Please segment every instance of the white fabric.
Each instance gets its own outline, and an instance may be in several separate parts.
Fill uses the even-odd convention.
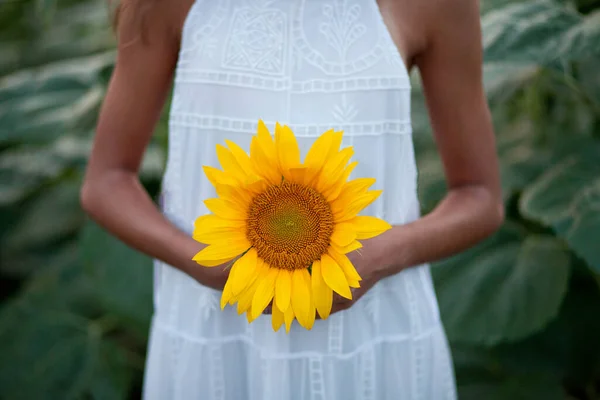
[[[195,218],[208,212],[201,200],[216,196],[200,166],[218,166],[214,146],[228,138],[247,150],[259,117],[272,129],[276,121],[289,125],[297,135],[303,155],[318,135],[331,127],[345,132],[344,145],[353,145],[358,166],[352,177],[377,177],[375,187],[385,192],[365,213],[378,216],[394,224],[403,224],[419,218],[419,205],[416,193],[416,172],[410,124],[410,85],[407,72],[387,30],[375,0],[197,0],[190,11],[184,27],[170,120],[170,147],[163,188],[163,210],[170,220],[189,233]],[[156,262],[155,310],[148,355],[144,391],[145,400],[245,400],[403,400],[455,400],[454,375],[428,266],[413,267],[380,282],[350,309],[333,315],[326,321],[317,320],[312,331],[306,331],[295,322],[290,333],[272,331],[270,316],[262,316],[251,325],[231,307],[219,310],[220,293],[204,287],[172,267]]]

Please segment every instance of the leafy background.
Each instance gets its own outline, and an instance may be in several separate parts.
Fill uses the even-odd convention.
[[[452,346],[460,399],[542,399],[600,399],[600,117],[600,0],[539,1],[484,0],[482,6],[485,58],[485,82],[496,129],[506,207],[507,221],[498,233],[475,248],[434,265],[433,270],[442,316]],[[0,399],[139,399],[151,305],[151,261],[115,240],[86,219],[79,206],[78,193],[98,111],[113,65],[115,43],[108,24],[109,11],[103,0],[4,0],[0,6],[0,282]],[[413,118],[420,173],[420,193],[424,213],[432,209],[445,192],[443,175],[428,123],[418,78],[415,74]],[[167,140],[165,113],[143,163],[141,180],[153,196],[159,191]]]

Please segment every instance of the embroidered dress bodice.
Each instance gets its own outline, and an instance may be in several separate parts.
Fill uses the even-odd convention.
[[[162,208],[165,215],[181,229],[191,234],[195,218],[208,212],[202,200],[216,196],[201,167],[205,165],[219,167],[214,146],[228,139],[247,149],[260,117],[273,130],[276,121],[289,125],[297,137],[303,156],[318,135],[331,128],[344,131],[343,146],[353,146],[358,164],[351,177],[376,177],[375,189],[383,189],[382,196],[363,213],[380,217],[393,224],[405,224],[420,217],[410,116],[410,82],[405,65],[384,24],[376,0],[198,0],[192,5],[184,25],[171,107],[168,160],[163,182]],[[146,368],[144,398],[166,400],[212,399],[217,400],[346,400],[455,399],[454,379],[448,347],[441,323],[428,265],[416,266],[379,282],[348,310],[331,315],[327,320],[317,320],[311,332],[294,323],[290,333],[272,331],[270,316],[261,316],[251,324],[231,306],[219,309],[220,292],[205,287],[173,267],[155,261],[155,309]]]

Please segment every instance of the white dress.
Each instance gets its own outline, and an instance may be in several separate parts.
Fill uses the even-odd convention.
[[[202,164],[218,167],[215,145],[229,138],[247,150],[259,118],[272,130],[276,121],[289,125],[297,136],[303,156],[318,135],[331,128],[344,131],[344,145],[354,145],[357,166],[352,177],[376,177],[375,189],[383,189],[383,195],[364,212],[398,225],[419,219],[419,204],[416,192],[416,171],[410,123],[410,83],[406,69],[385,25],[375,0],[197,0],[191,9],[184,26],[170,118],[170,146],[163,186],[163,213],[184,231],[191,233],[195,218],[208,212],[202,201],[216,195],[203,173]],[[156,400],[444,400],[456,398],[452,362],[438,310],[428,264],[410,268],[377,284],[350,309],[316,321],[311,332],[294,323],[290,333],[272,331],[270,316],[263,315],[251,324],[230,305],[222,312],[219,307],[220,292],[204,287],[172,267],[156,261],[155,306],[145,376],[144,399]]]

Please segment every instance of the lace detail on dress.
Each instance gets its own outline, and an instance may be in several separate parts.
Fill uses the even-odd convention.
[[[202,165],[219,166],[214,146],[228,138],[248,151],[259,117],[272,130],[276,122],[288,124],[296,134],[303,156],[318,135],[331,128],[344,131],[343,146],[353,145],[356,165],[351,178],[375,177],[374,189],[383,189],[382,196],[363,213],[383,218],[393,224],[409,223],[419,216],[410,112],[410,81],[403,60],[394,45],[375,0],[195,0],[184,24],[170,115],[169,152],[163,184],[163,212],[168,219],[190,235],[196,218],[208,212],[202,201],[216,193],[202,171]],[[455,400],[453,375],[448,348],[436,309],[435,295],[425,266],[416,267],[381,281],[351,308],[316,321],[310,332],[293,323],[290,333],[272,331],[270,316],[261,316],[251,324],[232,307],[219,310],[220,292],[204,287],[172,266],[157,263],[156,304],[144,390],[144,400],[281,400],[383,400],[388,399]]]
[[[312,65],[317,67],[327,75],[343,75],[357,73],[368,69],[374,65],[384,54],[382,46],[381,36],[373,35],[378,38],[369,51],[363,52],[357,52],[357,55],[349,55],[351,47],[358,39],[364,36],[367,30],[366,26],[361,22],[362,12],[361,6],[355,2],[347,0],[336,0],[322,5],[321,18],[311,22],[311,25],[318,25],[321,33],[332,51],[318,50],[306,37],[307,33],[303,25],[305,12],[303,1],[297,18],[294,22],[293,30],[295,41],[295,46],[298,56],[295,61],[305,60]],[[329,57],[333,54],[337,55],[336,60]]]
[[[287,32],[287,15],[279,9],[268,7],[275,1],[263,0],[250,2],[251,6],[237,8],[234,12],[222,63],[222,67],[247,71],[252,71],[262,74],[281,76],[285,72],[286,49],[285,45]]]
[[[310,400],[327,400],[325,393],[324,375],[323,368],[323,361],[321,357],[312,357],[308,360],[309,364],[309,371],[310,391]]]
[[[178,67],[182,68],[190,64],[193,60],[193,55],[199,55],[211,59],[215,58],[218,43],[217,38],[212,35],[216,31],[226,18],[230,0],[218,0],[215,4],[219,3],[214,11],[207,20],[205,24],[195,27],[192,34],[189,37],[189,41],[183,44],[179,54]],[[196,2],[192,7],[186,20],[186,26],[183,27],[185,32],[189,26],[189,21],[196,20],[194,17],[198,11],[201,0],[196,0]],[[205,15],[202,16],[202,20],[205,16]]]
[[[319,136],[328,129],[334,128],[343,130],[346,137],[353,136],[396,135],[407,135],[411,134],[412,130],[409,120],[392,120],[388,121],[372,121],[335,123],[327,125],[313,124],[291,124],[295,135],[299,137],[314,137]],[[250,119],[246,120],[235,118],[229,118],[206,115],[202,115],[178,113],[171,115],[171,125],[194,128],[205,130],[216,130],[254,134],[256,131],[257,122]],[[275,125],[275,121],[264,120],[267,125]]]

